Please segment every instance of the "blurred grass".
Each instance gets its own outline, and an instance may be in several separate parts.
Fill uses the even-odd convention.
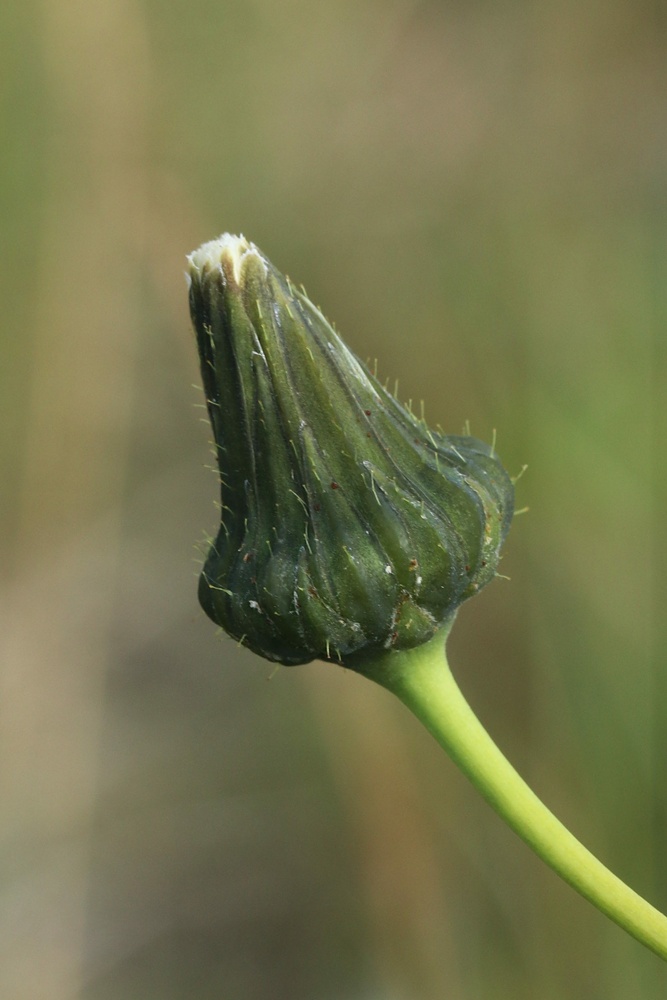
[[[515,3],[331,2],[88,0],[7,1],[0,10],[0,98],[5,154],[0,163],[2,329],[0,737],[0,995],[11,1000],[91,1000],[309,997],[324,1000],[526,1000],[663,998],[667,974],[658,962],[559,883],[491,813],[399,706],[359,679],[318,664],[277,673],[216,635],[197,609],[192,544],[215,526],[206,428],[197,421],[198,379],[182,275],[185,253],[225,229],[247,234],[318,301],[355,350],[400,384],[401,397],[425,400],[428,420],[492,437],[511,472],[530,466],[519,484],[519,505],[531,508],[513,527],[502,571],[510,575],[461,612],[452,640],[452,661],[466,693],[504,750],[557,813],[624,878],[664,909],[667,901],[666,394],[665,13],[657,3]]]

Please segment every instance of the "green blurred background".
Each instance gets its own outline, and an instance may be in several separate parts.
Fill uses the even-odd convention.
[[[518,505],[531,507],[512,527],[500,580],[462,610],[451,641],[451,659],[462,688],[502,748],[549,805],[613,869],[663,909],[667,906],[667,111],[667,8],[656,0],[467,2],[236,0],[6,0],[0,8],[1,399],[0,444],[0,997],[10,1000],[651,1000],[667,996],[666,968],[557,880],[493,814],[414,720],[383,691],[341,669],[319,664],[276,671],[217,634],[195,603],[200,539],[216,528],[215,485],[186,301],[183,255],[224,230],[246,234],[312,295],[358,353],[400,384],[401,398],[424,399],[430,422],[492,438],[512,474],[529,465],[518,485]]]

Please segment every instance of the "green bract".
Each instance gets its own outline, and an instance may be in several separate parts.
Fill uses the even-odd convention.
[[[199,599],[206,613],[232,636],[267,659],[293,665],[320,658],[351,664],[390,649],[407,649],[425,642],[452,619],[459,605],[493,578],[513,511],[513,485],[490,447],[472,438],[437,435],[396,401],[354,356],[316,307],[243,238],[225,235],[190,254],[190,312],[196,331],[203,381],[220,470],[222,523],[200,577]]]

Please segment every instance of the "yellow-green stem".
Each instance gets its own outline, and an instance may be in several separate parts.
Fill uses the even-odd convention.
[[[394,693],[421,721],[508,825],[559,875],[600,910],[661,958],[667,961],[667,918],[611,872],[573,836],[537,797],[498,749],[467,703],[452,675],[444,654],[444,631],[428,643],[413,650],[387,654],[357,670]]]

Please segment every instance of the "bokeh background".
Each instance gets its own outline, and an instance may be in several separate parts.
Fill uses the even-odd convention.
[[[663,909],[667,906],[667,9],[656,0],[418,2],[414,0],[6,0],[0,7],[0,293],[2,304],[0,387],[0,996],[12,1000],[665,1000],[666,968],[562,884],[494,815],[406,711],[381,690],[344,670],[320,664],[276,671],[217,634],[195,603],[202,537],[216,528],[216,490],[186,300],[184,254],[223,231],[243,232],[311,293],[357,352],[399,383],[400,397],[425,400],[428,419],[458,433],[465,422],[496,446],[517,483],[519,508],[501,568],[507,574],[461,611],[450,645],[459,683],[501,747],[555,812],[618,873]]]

